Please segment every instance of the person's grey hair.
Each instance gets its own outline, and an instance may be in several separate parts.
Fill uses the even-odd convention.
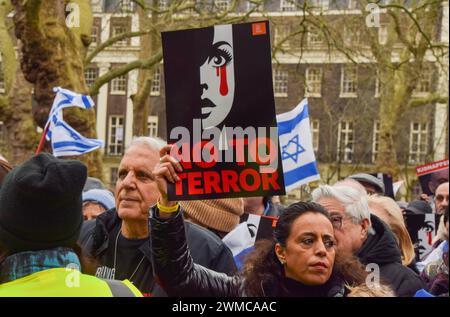
[[[341,187],[345,186],[353,188],[357,190],[362,194],[360,195],[367,195],[367,192],[364,186],[360,183],[357,181],[351,178],[346,178],[344,179],[339,181],[334,184],[334,186],[341,186]]]
[[[159,152],[167,143],[163,139],[156,137],[141,136],[139,137],[134,137],[127,148],[127,150],[132,147],[138,145],[142,145],[146,146],[152,150]]]
[[[334,185],[333,186],[327,185],[321,185],[312,192],[312,196],[314,203],[323,198],[333,198],[337,200],[342,203],[345,209],[345,213],[350,217],[354,223],[359,223],[365,219],[368,219],[370,228],[371,228],[370,215],[370,210],[368,205],[367,196],[364,192],[355,188],[347,186],[346,187],[344,182]],[[370,229],[369,232],[373,232]]]

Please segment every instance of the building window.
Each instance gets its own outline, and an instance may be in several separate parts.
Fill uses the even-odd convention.
[[[359,5],[358,4],[358,0],[348,0],[348,9],[358,9]]]
[[[322,72],[322,68],[310,67],[306,69],[306,76],[305,74],[306,81],[306,89],[305,96],[308,97],[321,97],[321,92]]]
[[[291,32],[291,29],[289,25],[278,25],[275,29],[275,45],[281,45],[282,48],[289,48],[289,42],[288,38]]]
[[[109,184],[110,188],[115,188],[117,180],[118,180],[118,168],[116,167],[112,168],[110,168],[110,179]]]
[[[250,2],[252,1],[247,1],[247,11],[253,10],[256,11],[262,11],[264,7],[264,2],[256,3]]]
[[[121,0],[121,2],[120,3],[122,12],[126,12],[126,13],[134,11],[133,10],[133,2],[130,0]]]
[[[150,116],[148,117],[147,126],[147,135],[150,137],[157,137],[158,135],[158,117],[156,116]]]
[[[123,146],[124,124],[124,116],[112,115],[109,118],[109,134],[108,151],[108,155],[121,155],[123,150]]]
[[[343,30],[344,38],[344,43],[348,46],[352,46],[358,44],[360,41],[360,32],[356,28],[347,26],[344,26],[344,32]]]
[[[374,163],[376,162],[379,149],[379,141],[380,125],[380,121],[375,121],[373,127],[372,149],[372,162]]]
[[[319,148],[319,120],[312,120],[311,123],[311,128],[312,138],[313,148],[315,152],[317,152]]]
[[[217,11],[227,11],[229,9],[230,1],[228,0],[215,0],[214,2],[215,8],[216,6]]]
[[[150,95],[153,96],[158,96],[160,95],[161,77],[161,71],[160,67],[157,67],[154,72],[153,75],[151,86]]]
[[[127,75],[121,75],[123,76],[119,76],[111,80],[111,94],[119,95],[123,95],[126,94],[127,79]]]
[[[341,162],[347,163],[351,163],[353,158],[354,146],[354,136],[353,121],[340,121],[338,128],[338,144],[337,151],[338,155],[337,160]]]
[[[87,85],[87,86],[91,86],[95,81],[98,77],[98,68],[91,67],[86,69],[84,74],[85,76],[85,81]]]
[[[287,97],[288,95],[288,72],[286,71],[279,70],[275,70],[274,75],[274,96],[277,97]]]
[[[159,0],[158,6],[158,10],[160,11],[164,11],[168,10],[168,1],[166,0]]]
[[[412,122],[411,125],[410,136],[410,140],[409,159],[410,163],[420,163],[424,162],[428,151],[428,132],[429,128],[427,123]]]
[[[431,92],[432,72],[430,67],[428,67],[424,66],[421,73],[420,77],[417,83],[416,87],[413,92],[414,97],[415,96],[421,96],[426,95]]]
[[[329,5],[328,0],[308,0],[308,3],[310,7],[314,10],[322,11],[323,10],[327,10]]]
[[[99,30],[98,26],[94,25],[93,25],[92,29],[91,38],[91,44],[94,45],[98,44],[99,40]]]
[[[111,36],[114,37],[127,32],[127,27],[121,25],[119,26],[112,26],[112,32]],[[115,42],[114,45],[119,46],[125,46],[128,44],[128,40],[130,39],[124,38],[119,41]]]
[[[280,7],[281,11],[286,12],[296,11],[297,9],[297,0],[281,0],[280,5]]]
[[[384,45],[387,43],[388,37],[388,27],[385,25],[381,25],[378,29],[378,40],[380,45]]]
[[[343,98],[353,97],[357,97],[357,68],[354,66],[344,66],[342,67],[341,76],[341,86],[340,97]]]
[[[375,80],[375,92],[374,97],[378,98],[380,95],[380,81],[379,72],[377,69]]]
[[[315,27],[310,27],[308,28],[307,37],[308,45],[311,46],[320,46],[322,43],[323,45],[324,39],[321,30]]]

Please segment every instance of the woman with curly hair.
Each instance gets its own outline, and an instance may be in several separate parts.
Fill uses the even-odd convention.
[[[161,151],[161,161],[153,171],[161,196],[159,201],[151,210],[151,242],[155,272],[161,285],[170,296],[203,296],[226,297],[253,296],[286,297],[343,297],[348,293],[346,285],[355,286],[362,284],[366,275],[358,260],[351,266],[349,258],[341,265],[336,264],[336,254],[333,224],[327,211],[321,206],[315,203],[300,202],[291,205],[282,212],[273,233],[273,239],[259,244],[248,258],[241,273],[231,277],[224,274],[215,272],[193,263],[187,246],[182,211],[178,203],[169,201],[167,197],[167,181],[177,180],[175,170],[181,171],[181,165],[166,153],[171,150],[169,145]]]

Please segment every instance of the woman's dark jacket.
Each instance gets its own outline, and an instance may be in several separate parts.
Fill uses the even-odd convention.
[[[158,219],[158,212],[154,206],[150,220],[151,231],[151,246],[155,272],[158,281],[169,296],[190,297],[194,296],[207,297],[228,297],[261,296],[277,297],[286,296],[320,296],[339,297],[345,295],[345,288],[343,282],[337,278],[332,278],[324,285],[316,287],[306,286],[292,280],[284,279],[283,288],[277,287],[278,283],[274,283],[269,280],[261,281],[261,292],[257,294],[252,294],[245,289],[245,279],[240,275],[230,276],[210,270],[194,263],[187,246],[183,218],[180,211],[171,219]]]

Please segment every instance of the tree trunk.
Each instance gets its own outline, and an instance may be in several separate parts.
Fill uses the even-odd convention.
[[[31,86],[25,79],[18,65],[12,36],[8,31],[8,26],[6,22],[6,17],[12,9],[10,1],[0,0],[0,53],[2,56],[2,71],[5,84],[5,95],[2,96],[2,105],[0,105],[0,120],[4,122],[6,129],[6,144],[2,149],[3,153],[13,165],[19,164],[27,159],[33,152],[38,135],[31,113]]]
[[[11,90],[12,82],[13,82],[18,63],[15,54],[14,45],[11,36],[8,31],[6,20],[7,16],[12,9],[12,7],[9,0],[0,0],[0,54],[2,58],[2,62],[0,64],[0,76],[4,82],[5,88],[4,94],[0,94],[0,121],[6,121],[10,111],[9,106],[9,101],[8,96]]]
[[[83,60],[92,25],[92,14],[88,0],[71,2],[79,4],[80,12],[80,17],[79,21],[81,28],[74,27],[74,32],[66,26],[66,5],[69,1],[57,0],[12,0],[15,10],[14,21],[16,28],[16,37],[22,41],[22,54],[21,67],[26,79],[34,85],[34,89],[36,104],[32,110],[34,119],[40,127],[44,126],[54,98],[53,88],[59,86],[84,94],[88,92],[84,77]],[[96,137],[94,110],[84,110],[72,108],[64,112],[64,119],[74,128],[86,137]],[[102,178],[100,152],[96,151],[89,154],[77,157],[88,165],[90,175]]]
[[[150,112],[151,105],[149,99],[154,70],[157,65],[150,69],[140,69],[138,77],[138,88],[136,94],[131,96],[133,104],[133,135],[138,136],[147,135],[147,119]],[[141,44],[140,59],[145,59],[156,54],[157,49],[160,45],[157,36],[152,32],[149,34],[141,37]],[[141,29],[140,31],[149,30],[150,24],[154,26],[158,24],[158,15],[153,11],[150,22],[145,10],[138,8],[139,18]],[[154,1],[153,5],[155,10],[158,3]]]
[[[11,93],[9,100],[10,109],[12,109],[10,118],[6,121],[7,134],[7,138],[10,149],[10,152],[8,157],[13,164],[19,164],[26,160],[33,155],[40,137],[36,130],[36,126],[31,113],[32,96],[31,92],[32,88],[31,84],[26,81],[20,69],[17,70]]]

